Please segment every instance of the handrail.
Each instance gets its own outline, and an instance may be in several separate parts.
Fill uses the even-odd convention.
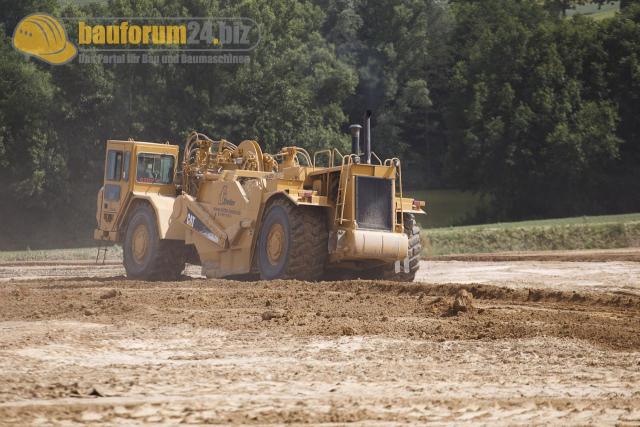
[[[331,149],[326,149],[314,152],[313,159],[313,164],[314,170],[316,167],[317,157],[322,154],[329,154],[329,164],[328,162],[329,167],[335,167],[336,160],[339,155],[341,162],[345,156],[336,148]]]
[[[372,151],[371,154],[377,161],[379,165],[382,165],[383,163],[382,161],[375,152]]]
[[[316,163],[318,155],[327,153],[328,155],[329,153],[329,165],[333,167],[334,162],[333,151],[330,149],[324,149],[326,150],[322,150],[315,152],[314,151],[313,160],[313,166],[314,170],[316,167]]]
[[[400,223],[402,227],[404,233],[404,220],[403,197],[402,179],[401,172],[401,162],[399,158],[395,157],[390,159],[386,159],[384,163],[385,166],[391,166],[393,165],[396,169],[396,173],[398,177],[397,182],[398,180],[398,185],[400,196],[400,212],[401,214],[400,219]]]
[[[335,159],[337,158],[336,153],[339,157],[340,155],[341,162],[344,158],[346,156],[342,154],[338,149],[334,147],[332,150],[333,154],[333,158],[334,162],[332,162],[332,168],[335,164]]]
[[[350,154],[342,157],[341,171],[340,172],[338,187],[338,191],[336,203],[335,222],[342,224],[344,220],[344,207],[346,199],[346,189],[347,181],[349,176],[348,172],[353,162],[353,159],[359,157],[354,154]],[[337,213],[340,212],[340,215]]]
[[[308,151],[303,148],[299,147],[297,147],[297,153],[295,154],[302,154],[302,155],[307,163],[307,166],[313,166],[310,155],[309,155]]]

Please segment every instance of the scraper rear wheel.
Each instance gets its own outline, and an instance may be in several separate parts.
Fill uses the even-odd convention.
[[[296,206],[284,199],[277,199],[267,209],[263,219],[257,244],[258,265],[261,278],[266,280],[279,279],[294,279],[312,281],[318,280],[324,272],[324,267],[328,253],[327,244],[328,233],[324,211],[319,208],[304,206]]]

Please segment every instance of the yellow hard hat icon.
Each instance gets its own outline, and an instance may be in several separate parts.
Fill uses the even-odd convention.
[[[46,14],[39,13],[30,15],[21,20],[16,27],[13,37],[13,44],[16,49],[22,52],[36,57],[44,61],[54,65],[58,65],[66,63],[73,59],[77,53],[76,47],[68,40],[66,32],[63,26],[54,18]]]

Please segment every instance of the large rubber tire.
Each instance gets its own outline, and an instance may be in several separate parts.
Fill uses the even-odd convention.
[[[277,199],[266,210],[257,243],[257,260],[261,279],[265,280],[282,279],[293,279],[309,281],[318,281],[322,276],[328,254],[328,234],[325,215],[322,209],[304,206],[296,206],[286,200]],[[271,254],[269,244],[274,238],[277,244],[271,244]]]
[[[177,280],[185,269],[185,247],[183,241],[165,240],[159,238],[155,214],[152,208],[148,205],[140,205],[133,212],[128,223],[123,246],[123,262],[128,277],[133,279],[150,280]],[[134,248],[136,238],[138,242],[138,249]],[[145,241],[142,245],[139,241]]]

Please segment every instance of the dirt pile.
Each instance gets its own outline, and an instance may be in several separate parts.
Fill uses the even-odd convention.
[[[273,319],[277,319],[284,318],[286,314],[285,310],[280,309],[277,309],[273,310],[269,310],[262,313],[261,317],[263,321],[268,321]]]
[[[475,312],[476,310],[473,304],[473,295],[465,289],[460,289],[456,295],[452,304],[449,310],[449,315],[457,315],[461,313],[466,313],[470,314]]]
[[[115,298],[119,294],[117,290],[115,289],[111,289],[106,291],[100,295],[100,299],[106,299]]]

